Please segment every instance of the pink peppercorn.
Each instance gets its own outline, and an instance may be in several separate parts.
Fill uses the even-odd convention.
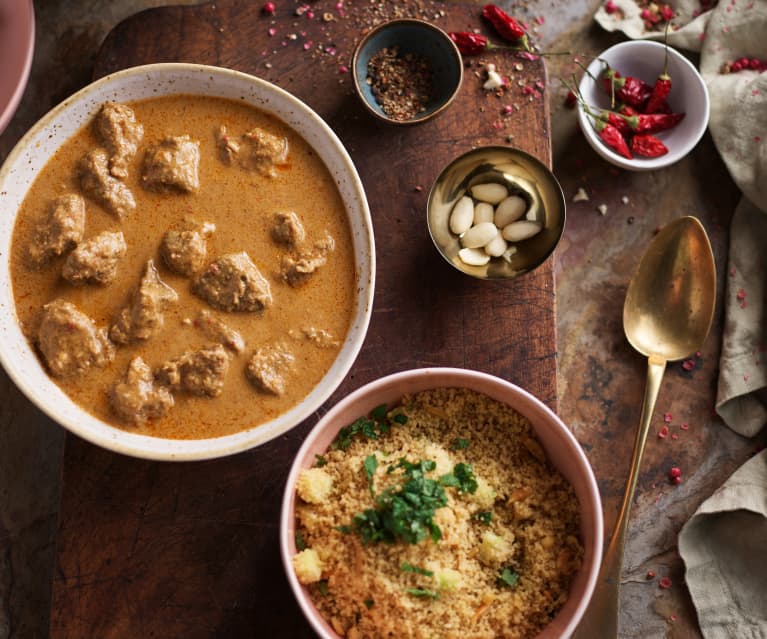
[[[651,570],[648,570],[647,575],[647,579],[653,579],[657,576],[656,575],[655,571]]]
[[[658,432],[658,438],[665,439],[668,435],[669,431],[668,427],[664,425]]]
[[[616,12],[618,8],[616,4],[611,0],[607,0],[604,7],[607,14],[612,14]]]
[[[662,577],[659,581],[659,587],[663,589],[667,589],[671,587],[672,583],[671,579],[667,577]]]
[[[689,428],[689,424],[687,423],[683,423],[681,424],[680,425],[680,429],[687,431]]]
[[[674,478],[681,477],[681,469],[678,467],[672,467],[669,472],[669,476],[673,479]]]
[[[265,15],[271,16],[275,14],[276,8],[274,3],[272,2],[267,2],[263,5],[262,9],[262,13]]]
[[[673,9],[672,8],[668,6],[664,6],[661,10],[661,14],[664,20],[669,21],[674,18],[675,14]]]
[[[665,412],[663,418],[664,422],[669,423],[671,422],[673,418],[671,413],[667,412]]]

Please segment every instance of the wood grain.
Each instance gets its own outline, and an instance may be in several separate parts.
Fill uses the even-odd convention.
[[[550,260],[533,273],[511,282],[479,282],[456,272],[436,254],[425,226],[425,206],[429,187],[442,167],[457,155],[477,145],[505,143],[511,134],[514,144],[551,165],[547,96],[525,97],[519,87],[546,81],[543,61],[495,59],[500,69],[513,74],[512,91],[502,99],[484,93],[471,65],[458,99],[442,116],[420,126],[392,128],[372,120],[353,96],[350,74],[341,72],[363,30],[382,18],[380,4],[346,3],[346,17],[337,16],[334,2],[312,2],[315,20],[293,14],[262,17],[259,3],[233,0],[190,7],[170,7],[142,12],[119,25],[105,40],[96,63],[96,77],[130,66],[161,61],[190,61],[234,68],[270,80],[304,100],[326,120],[348,148],[366,188],[375,227],[378,272],[374,312],[366,342],[350,374],[326,406],[368,381],[398,370],[426,366],[459,366],[490,372],[523,386],[556,409],[556,338],[553,270]],[[67,439],[50,634],[55,639],[130,637],[304,637],[312,634],[293,600],[280,565],[277,530],[283,486],[291,460],[316,416],[277,440],[255,450],[222,460],[181,464],[150,462],[114,455],[71,436]],[[436,23],[447,31],[479,27],[476,5],[397,2],[398,13],[431,18],[445,10]],[[512,116],[500,115],[503,104],[516,106]],[[324,12],[335,13],[333,22],[319,19]]]

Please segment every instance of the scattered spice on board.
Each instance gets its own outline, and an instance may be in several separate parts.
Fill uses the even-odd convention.
[[[669,478],[672,483],[677,485],[681,483],[682,480],[681,475],[681,469],[675,466],[670,469],[669,474]],[[670,586],[670,579],[669,584]]]
[[[662,589],[667,589],[671,587],[672,583],[671,579],[667,577],[662,577],[659,581],[659,587]]]
[[[657,436],[662,439],[666,438],[668,435],[669,431],[668,427],[664,425],[658,432]]]
[[[651,570],[648,570],[647,575],[646,575],[648,580],[651,580],[655,578],[656,576],[656,575],[655,571]]]
[[[425,110],[432,93],[432,71],[429,61],[425,57],[412,53],[400,54],[398,47],[384,47],[369,59],[367,81],[377,102],[388,117],[398,121],[409,120]]]

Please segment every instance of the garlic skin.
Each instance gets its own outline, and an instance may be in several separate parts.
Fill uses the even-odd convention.
[[[487,79],[483,85],[484,90],[495,90],[504,86],[504,82],[502,77],[496,70],[495,64],[488,64],[486,68],[487,68]]]

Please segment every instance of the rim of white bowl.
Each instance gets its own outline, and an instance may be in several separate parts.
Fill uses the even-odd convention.
[[[350,393],[333,406],[317,423],[308,434],[293,461],[285,486],[281,507],[279,536],[282,564],[292,592],[306,619],[318,635],[324,639],[339,639],[337,634],[328,630],[328,626],[314,607],[294,571],[291,551],[295,545],[295,540],[290,538],[288,534],[294,522],[295,485],[305,459],[322,433],[349,406],[368,394],[372,394],[409,378],[430,377],[434,383],[421,385],[412,392],[417,392],[423,388],[436,388],[448,386],[462,386],[454,380],[463,381],[463,387],[472,389],[481,383],[489,384],[517,395],[525,402],[530,412],[535,411],[543,413],[556,425],[569,454],[576,460],[579,467],[587,479],[585,490],[591,503],[595,505],[594,513],[590,513],[595,535],[588,549],[592,552],[592,562],[582,597],[565,628],[561,632],[561,637],[569,637],[574,631],[586,610],[595,589],[602,557],[604,532],[601,498],[595,475],[586,455],[573,434],[556,413],[528,391],[502,378],[486,373],[468,369],[449,367],[411,369],[391,374],[370,382]]]
[[[5,251],[5,261],[0,271],[0,363],[21,392],[48,416],[71,432],[94,444],[121,454],[147,459],[171,461],[200,460],[227,456],[259,446],[287,432],[307,418],[323,404],[343,380],[356,359],[364,340],[372,312],[375,277],[375,249],[372,221],[362,182],[346,149],[327,123],[307,105],[286,91],[264,80],[232,69],[188,63],[158,63],[121,70],[95,81],[63,101],[41,118],[15,146],[0,169],[0,205],[8,204],[6,198],[16,201],[10,203],[14,214],[0,219],[0,253]],[[178,440],[138,434],[109,425],[78,406],[51,379],[21,331],[16,314],[8,259],[16,213],[35,176],[29,177],[21,193],[10,195],[6,188],[12,180],[26,182],[13,172],[36,171],[26,166],[29,153],[38,145],[58,147],[90,119],[98,106],[107,99],[138,100],[156,95],[197,94],[237,99],[267,111],[298,132],[315,150],[326,165],[342,195],[350,225],[356,256],[367,255],[367,259],[357,261],[357,299],[348,333],[336,359],[318,384],[300,403],[272,420],[229,435],[214,438]],[[328,150],[318,149],[318,142],[329,144]]]
[[[700,73],[688,59],[673,47],[668,46],[669,57],[688,69],[700,85],[704,98],[704,116],[690,135],[688,143],[677,151],[657,158],[647,158],[630,160],[614,152],[601,141],[583,108],[578,104],[578,121],[581,129],[589,144],[602,158],[619,167],[634,171],[649,171],[667,167],[677,162],[689,154],[698,143],[707,129],[710,115],[710,98],[707,86]],[[587,69],[594,77],[598,77],[603,68],[600,59],[607,59],[618,50],[634,48],[645,51],[649,48],[666,49],[666,44],[650,40],[639,39],[621,42],[609,47],[590,63]],[[581,93],[586,83],[594,83],[589,74],[585,73],[578,86]]]

